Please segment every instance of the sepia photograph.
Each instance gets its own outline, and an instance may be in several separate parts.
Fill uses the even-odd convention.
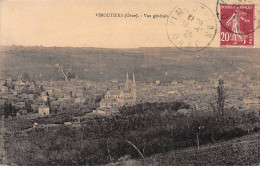
[[[260,0],[109,0],[0,0],[0,166],[7,166],[260,166]]]

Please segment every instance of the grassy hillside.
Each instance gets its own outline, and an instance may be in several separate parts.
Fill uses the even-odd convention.
[[[201,165],[205,166],[210,165],[260,165],[260,133],[255,133],[248,135],[233,139],[234,140],[222,141],[218,142],[214,144],[203,145],[200,149],[196,149],[195,147],[183,149],[178,150],[165,153],[156,154],[146,158],[143,160],[130,159],[125,161],[111,164],[110,165],[160,165],[197,165],[195,166]]]
[[[143,162],[139,160],[133,163],[148,165],[237,165],[254,165],[258,162],[259,152],[259,142],[258,135],[248,133],[259,133],[259,112],[252,112],[248,113],[235,110],[226,110],[224,115],[220,116],[212,112],[195,111],[189,114],[178,113],[178,109],[189,109],[190,106],[182,102],[177,101],[166,103],[144,103],[131,107],[123,107],[120,111],[120,115],[110,116],[106,118],[86,118],[80,127],[72,127],[61,124],[69,119],[68,113],[60,114],[47,118],[44,117],[32,120],[20,117],[5,120],[5,147],[8,162],[17,165],[105,165],[111,162],[115,162],[126,155],[130,155],[135,158],[146,156]],[[199,151],[195,148],[198,144],[198,135],[201,148]],[[39,127],[31,128],[34,122],[37,122]],[[133,146],[133,143],[140,150],[139,154]],[[47,127],[46,123],[57,124]],[[141,150],[143,155],[139,155]],[[240,137],[244,135],[248,135],[245,137]]]
[[[215,72],[224,73],[222,72],[232,73],[242,71],[237,67],[241,67],[246,70],[244,73],[249,74],[253,78],[257,78],[258,60],[258,53],[260,53],[260,49],[228,49],[208,48],[199,52],[184,52],[174,48],[148,48],[126,49],[113,49],[91,48],[63,48],[53,47],[49,48],[43,47],[4,47],[0,50],[1,66],[1,71],[4,76],[9,77],[14,77],[27,71],[34,80],[46,80],[50,79],[57,80],[64,78],[57,72],[56,64],[62,65],[66,69],[71,69],[81,79],[87,79],[95,81],[109,80],[113,79],[124,80],[127,72],[135,71],[137,80],[142,81],[154,81],[158,79],[162,81],[171,81],[174,79],[191,79],[207,80]],[[165,72],[168,72],[168,76],[165,76]]]

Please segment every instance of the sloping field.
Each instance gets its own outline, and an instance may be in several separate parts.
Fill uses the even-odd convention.
[[[164,153],[157,154],[146,158],[142,160],[136,160],[132,159],[125,161],[120,162],[111,164],[109,165],[146,165],[144,166],[153,165],[179,165],[190,166],[207,165],[205,166],[214,165],[260,165],[260,133],[254,133],[252,134],[226,141],[218,142],[214,144],[206,145],[202,146],[199,150],[194,147],[192,148],[183,149]]]

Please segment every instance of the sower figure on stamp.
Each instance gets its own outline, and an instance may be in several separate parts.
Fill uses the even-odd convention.
[[[237,44],[237,42],[242,42],[243,40],[245,45],[246,41],[247,35],[240,35],[243,34],[243,33],[240,28],[240,22],[241,20],[248,23],[249,22],[251,21],[246,19],[242,16],[246,16],[247,14],[246,12],[242,11],[237,7],[235,11],[231,17],[226,23],[227,26],[232,26],[232,33],[233,31],[232,39],[230,40],[234,41],[234,44]]]

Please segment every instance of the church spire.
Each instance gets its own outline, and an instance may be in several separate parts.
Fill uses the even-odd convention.
[[[133,73],[133,79],[132,86],[136,86],[135,78],[134,71]]]
[[[136,96],[137,98],[136,93],[136,84],[134,72],[133,73],[133,77],[132,82],[131,91],[134,102],[136,102]]]
[[[128,90],[129,89],[129,85],[128,72],[127,72],[125,85],[125,89]]]

